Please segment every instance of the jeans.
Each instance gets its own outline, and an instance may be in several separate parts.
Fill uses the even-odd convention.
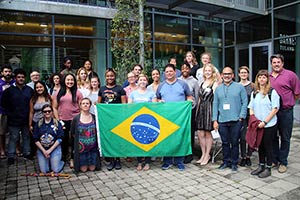
[[[240,134],[240,130],[242,126],[242,122],[240,121],[231,121],[229,122],[219,123],[219,130],[222,142],[223,162],[227,164],[232,163],[232,165],[237,165],[239,157],[239,144]]]
[[[164,160],[165,165],[166,164],[172,165],[174,163],[175,165],[182,164],[183,164],[184,158],[184,156],[178,156],[176,157],[164,157],[163,162]]]
[[[251,149],[249,145],[247,145],[246,141],[246,137],[248,122],[248,120],[243,120],[241,131],[240,142],[240,147],[241,157],[243,158],[250,157],[252,154],[253,150]]]
[[[151,157],[138,157],[137,158],[138,163],[142,163],[143,161],[142,162],[143,158],[144,158],[145,162],[145,164],[150,164],[151,160]]]
[[[50,172],[50,168],[49,164],[51,164],[51,168],[54,173],[58,173],[62,170],[64,166],[64,162],[62,161],[61,160],[62,155],[61,146],[59,145],[54,149],[50,155],[50,158],[45,158],[44,154],[43,154],[39,148],[37,151],[37,156],[40,169],[40,170],[42,173],[46,173]]]
[[[278,133],[274,134],[273,145],[273,163],[278,163],[282,164],[286,166],[288,163],[287,159],[289,154],[290,146],[290,141],[292,133],[293,123],[293,108],[289,108],[291,109],[280,109],[277,114],[277,127]],[[280,138],[280,146],[279,143],[279,136]]]
[[[24,156],[29,156],[30,154],[30,140],[29,129],[28,125],[18,126],[10,126],[9,124],[8,129],[9,133],[8,152],[8,157],[10,158],[14,158],[16,153],[16,145],[19,140],[19,135],[21,131],[22,141],[22,152]]]

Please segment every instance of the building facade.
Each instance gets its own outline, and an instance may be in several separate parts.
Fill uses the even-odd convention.
[[[285,66],[299,75],[300,71],[300,41],[300,1],[284,0],[232,0],[208,1],[204,0],[186,1],[179,1],[147,0],[144,12],[144,24],[147,43],[151,52],[152,67],[163,68],[171,56],[176,56],[179,64],[183,62],[185,53],[190,50],[194,51],[200,63],[200,53],[207,51],[212,54],[212,61],[220,70],[225,66],[234,66],[236,73],[239,66],[246,65],[251,68],[251,78],[252,80],[259,69],[270,69],[269,56],[274,53],[281,53],[286,57]],[[89,59],[93,61],[93,66],[103,80],[105,68],[112,66],[113,60],[110,49],[110,41],[111,37],[110,22],[116,12],[113,1],[102,0],[0,0],[0,47],[1,51],[0,60],[1,64],[11,63],[14,68],[21,67],[28,71],[35,69],[41,70],[44,81],[52,73],[60,70],[63,57],[70,56],[73,60],[75,68],[81,67],[84,60]]]

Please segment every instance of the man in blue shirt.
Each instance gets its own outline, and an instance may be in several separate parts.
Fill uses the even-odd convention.
[[[188,100],[193,101],[193,98],[188,85],[184,81],[176,79],[176,69],[174,65],[172,64],[167,64],[165,68],[165,70],[166,80],[160,84],[158,88],[156,93],[157,99],[161,102],[175,102]],[[176,164],[179,170],[182,171],[186,168],[185,167],[183,161],[184,161],[184,157],[182,156],[178,156],[180,157],[164,157],[164,164],[162,165],[162,169],[166,170],[170,168],[171,167],[173,163],[173,158],[174,160],[174,164]]]
[[[240,130],[242,126],[242,121],[246,118],[248,101],[246,91],[242,85],[233,81],[234,74],[232,69],[229,67],[225,67],[223,71],[221,76],[223,80],[223,83],[217,87],[214,95],[212,120],[214,129],[219,131],[221,137],[222,143],[223,158],[223,162],[218,169],[224,169],[231,166],[232,171],[235,172],[237,171],[237,166],[239,155],[239,148]]]
[[[1,102],[4,109],[7,114],[8,128],[10,134],[9,138],[8,149],[8,164],[10,165],[14,164],[16,151],[16,144],[19,139],[19,134],[21,131],[22,139],[22,147],[24,158],[31,159],[30,153],[30,147],[29,122],[29,103],[31,98],[33,94],[33,90],[29,86],[25,85],[25,80],[26,72],[22,69],[17,69],[14,71],[15,77],[15,85],[10,86],[9,88],[5,90],[2,96]]]

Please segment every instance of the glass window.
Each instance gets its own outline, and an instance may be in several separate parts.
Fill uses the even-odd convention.
[[[57,71],[61,70],[63,58],[67,56],[71,57],[73,64],[73,68],[76,69],[81,68],[85,59],[90,59],[93,63],[93,68],[99,75],[106,67],[106,47],[105,40],[100,40],[81,38],[56,37],[56,61]]]
[[[222,45],[222,25],[219,23],[208,22],[206,21],[193,20],[192,25],[193,23],[193,29],[192,27],[193,33],[193,43],[208,46],[217,46],[221,47]]]
[[[222,49],[220,48],[202,47],[195,46],[194,48],[193,46],[193,52],[194,52],[197,59],[197,61],[200,67],[202,67],[201,58],[201,54],[205,52],[209,52],[211,55],[211,63],[215,65],[219,70],[222,69]]]
[[[51,21],[51,16],[46,14],[32,13],[14,12],[10,12],[1,10],[0,13],[0,32],[7,32],[24,33],[45,34],[51,34],[52,30]]]
[[[32,69],[35,69],[40,71],[42,75],[41,77],[43,81],[46,81],[50,74],[53,72],[52,65],[51,54],[52,56],[51,47],[51,38],[47,37],[41,37],[19,36],[12,36],[14,35],[4,36],[0,35],[1,47],[2,52],[0,56],[1,62],[2,64],[6,63],[10,63],[13,69],[14,70],[18,68],[23,68],[27,73],[27,82],[29,79],[29,74]]]
[[[232,21],[233,22],[225,23],[225,43],[226,47],[228,45],[234,45],[234,22]]]
[[[280,37],[287,36],[300,33],[300,23],[299,19],[300,15],[300,2],[299,4],[274,11],[274,27],[275,37]]]
[[[267,15],[267,16],[258,17],[252,20],[241,22],[237,22],[237,43],[253,42],[254,41],[260,40],[267,39],[271,38],[271,15]]]
[[[94,18],[78,17],[74,16],[55,16],[55,32],[56,34],[65,35],[75,35],[90,36],[103,37],[102,33],[103,33],[106,27],[102,25],[104,20],[102,20]],[[101,27],[96,25],[101,24]]]
[[[151,15],[152,17],[151,13],[145,13],[144,20],[144,26],[145,36],[145,40],[152,40],[152,19]]]
[[[273,1],[274,3],[274,7],[275,7],[287,4],[287,3],[291,3],[295,1],[296,0],[275,0]]]
[[[235,56],[234,52],[234,48],[232,47],[228,48],[226,48],[225,51],[225,62],[224,67],[227,66],[234,68],[235,64],[235,61],[234,54]]]
[[[185,53],[190,50],[190,47],[186,45],[182,45],[164,44],[156,43],[155,46],[155,60],[154,67],[160,69],[162,72],[166,64],[168,64],[168,61],[170,57],[174,57],[174,55],[177,59],[177,66],[178,70],[179,68],[183,62]]]
[[[188,19],[176,17],[157,15],[155,15],[155,30],[154,37],[155,35],[155,40],[171,42],[179,42],[186,43],[190,42],[189,39],[189,24]]]
[[[300,73],[300,56],[299,58],[300,50],[300,37],[293,37],[293,39],[295,43],[293,44],[286,43],[281,41],[286,40],[286,41],[290,40],[288,38],[284,39],[275,40],[274,43],[274,52],[279,53],[283,55],[285,59],[284,62],[284,66],[285,68],[290,70],[293,71],[298,74],[299,77]]]

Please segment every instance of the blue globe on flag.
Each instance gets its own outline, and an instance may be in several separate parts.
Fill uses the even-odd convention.
[[[131,133],[134,139],[138,142],[142,144],[150,144],[155,141],[158,137],[160,132],[160,126],[156,118],[151,115],[147,114],[142,114],[138,116],[132,121],[130,128],[131,132]]]

